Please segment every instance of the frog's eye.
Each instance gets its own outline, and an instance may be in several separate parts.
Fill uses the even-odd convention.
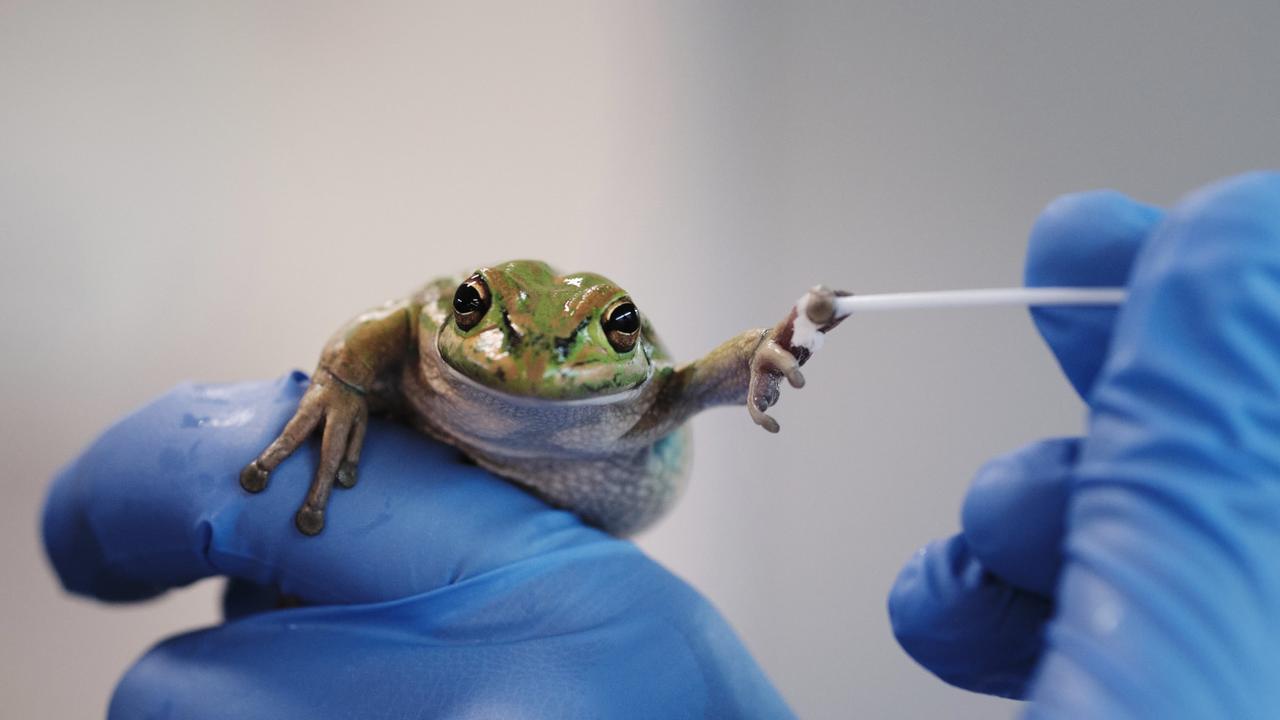
[[[616,351],[624,353],[633,349],[638,339],[641,324],[639,311],[629,299],[623,298],[608,308],[602,317],[601,323],[610,344]]]
[[[453,301],[453,306],[455,314],[455,321],[459,329],[465,331],[474,327],[487,312],[491,303],[491,296],[487,285],[482,276],[476,274],[464,281],[456,290]]]

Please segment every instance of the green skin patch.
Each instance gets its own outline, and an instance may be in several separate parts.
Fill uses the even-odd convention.
[[[559,276],[541,261],[515,261],[478,271],[491,293],[490,307],[482,319],[468,330],[461,329],[450,315],[451,293],[440,292],[436,312],[423,312],[424,323],[437,324],[428,317],[444,318],[435,329],[440,355],[451,367],[475,382],[511,395],[560,400],[583,399],[627,391],[640,385],[650,376],[655,347],[644,334],[632,349],[621,353],[611,345],[601,321],[605,311],[628,294],[608,279],[590,272]]]

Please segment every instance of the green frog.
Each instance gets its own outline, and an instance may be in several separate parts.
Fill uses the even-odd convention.
[[[315,431],[322,434],[318,468],[294,523],[307,536],[321,532],[332,486],[355,486],[361,449],[370,413],[393,413],[429,435],[454,446],[482,466],[614,535],[625,536],[646,528],[672,506],[685,484],[691,444],[685,421],[704,408],[745,402],[755,422],[775,433],[779,426],[765,411],[777,401],[783,376],[796,388],[804,385],[799,366],[808,356],[807,348],[787,346],[797,310],[774,328],[750,330],[728,340],[700,360],[677,366],[629,294],[615,283],[595,273],[558,274],[542,261],[519,260],[482,268],[466,276],[437,279],[411,295],[358,316],[340,329],[324,347],[311,383],[280,435],[240,473],[240,485],[251,494],[265,489],[271,472]]]

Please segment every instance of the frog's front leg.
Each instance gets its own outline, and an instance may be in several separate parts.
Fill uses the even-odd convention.
[[[775,328],[747,331],[720,345],[703,358],[667,372],[658,378],[661,385],[654,402],[627,435],[634,437],[658,438],[673,430],[697,412],[713,406],[746,404],[753,420],[770,432],[778,432],[779,424],[765,412],[778,401],[783,377],[795,388],[803,387],[805,381],[800,368],[815,350],[823,335],[841,321],[834,313],[834,298],[845,293],[814,287]]]
[[[364,393],[357,391],[322,365],[313,375],[310,387],[304,395],[295,414],[278,437],[240,473],[240,483],[245,490],[255,493],[265,489],[270,472],[297,449],[313,431],[323,426],[320,460],[314,478],[304,501],[294,519],[298,529],[308,535],[318,534],[324,525],[324,513],[333,484],[348,488],[354,486],[357,476],[357,465],[368,416],[368,409]]]
[[[846,291],[834,291],[822,286],[815,286],[795,304],[786,317],[767,333],[765,338],[752,356],[750,387],[747,399],[747,407],[753,421],[771,433],[779,432],[779,424],[765,411],[777,402],[779,394],[779,373],[786,376],[794,388],[804,387],[804,379],[799,369],[821,346],[826,333],[835,328],[847,316],[837,314],[836,298],[849,295]]]
[[[358,317],[338,332],[326,346],[312,380],[295,413],[277,438],[240,473],[240,484],[246,491],[257,493],[265,489],[271,472],[318,428],[323,427],[320,461],[305,499],[295,517],[295,524],[303,534],[315,535],[323,529],[327,504],[334,482],[345,488],[354,487],[358,476],[357,467],[367,424],[370,401],[385,393],[381,381],[402,365],[413,347],[414,305],[407,301],[400,301]]]

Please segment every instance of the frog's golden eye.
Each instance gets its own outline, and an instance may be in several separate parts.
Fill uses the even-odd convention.
[[[629,298],[622,298],[607,309],[602,316],[601,322],[607,338],[612,347],[619,352],[628,352],[634,348],[638,339],[641,323],[639,311]]]
[[[465,331],[475,326],[486,314],[491,304],[491,296],[487,285],[482,276],[477,273],[466,280],[456,290],[453,301],[455,321],[459,329]]]

